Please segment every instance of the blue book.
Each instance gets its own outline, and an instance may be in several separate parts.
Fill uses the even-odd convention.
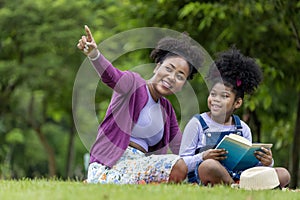
[[[241,171],[255,166],[258,164],[259,160],[255,157],[254,152],[256,151],[260,151],[262,146],[263,147],[270,149],[272,146],[272,144],[262,143],[252,143],[245,138],[236,134],[230,134],[223,137],[223,138],[216,147],[218,149],[224,149],[229,152],[226,154],[227,158],[219,162],[221,162],[228,169],[234,171]]]

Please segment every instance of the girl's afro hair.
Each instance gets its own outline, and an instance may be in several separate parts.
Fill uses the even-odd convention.
[[[220,82],[220,76],[224,84],[229,84],[237,93],[237,97],[244,97],[244,93],[252,94],[261,82],[263,77],[262,72],[260,68],[253,58],[247,57],[242,54],[239,50],[232,46],[229,50],[219,53],[217,58],[214,63],[214,65],[211,69],[208,75],[208,79],[214,83],[218,82],[218,76]]]
[[[190,73],[188,77],[188,79],[192,79],[194,74],[198,72],[197,71],[201,66],[204,60],[203,55],[203,53],[201,49],[195,45],[191,45],[190,38],[185,34],[181,34],[181,37],[177,39],[178,38],[168,37],[162,38],[158,43],[155,49],[153,49],[150,55],[150,56],[154,61],[156,63],[161,63],[167,58],[173,56],[179,56],[183,58],[187,61],[189,65]]]

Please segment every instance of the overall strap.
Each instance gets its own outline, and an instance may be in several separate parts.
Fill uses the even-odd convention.
[[[202,127],[204,133],[208,128],[209,128],[207,124],[204,120],[200,114],[197,114],[193,116],[196,117],[199,121]],[[203,148],[197,148],[195,151],[195,155],[196,154],[200,153],[201,149],[203,150],[201,151],[204,151]]]
[[[193,116],[196,117],[199,121],[203,129],[203,131],[209,128],[208,126],[200,114],[197,114]],[[232,115],[234,122],[234,123],[236,127],[236,129],[242,129],[241,121],[240,120],[239,116],[235,115]]]
[[[199,121],[202,127],[203,131],[204,131],[209,128],[208,126],[200,114],[197,114],[193,116],[196,117]]]
[[[240,119],[237,115],[232,115],[235,125],[236,129],[242,129],[242,127]]]

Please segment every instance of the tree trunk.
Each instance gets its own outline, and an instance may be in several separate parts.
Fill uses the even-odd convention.
[[[75,128],[73,124],[74,123],[70,123],[72,124],[70,128],[69,139],[68,149],[67,156],[66,171],[66,175],[68,178],[72,176],[73,176],[72,171],[73,164],[74,160],[74,142],[75,132]],[[73,120],[73,116],[71,111],[70,113],[71,121]]]
[[[259,120],[256,112],[254,111],[256,110],[252,111],[251,112],[248,108],[243,115],[242,118],[244,122],[250,126],[252,134],[252,139],[256,141],[254,142],[261,142],[261,124],[260,120]],[[256,139],[256,140],[254,139],[255,137]]]
[[[39,126],[37,129],[35,126],[34,129],[36,132],[40,141],[44,148],[47,154],[48,160],[48,172],[50,177],[54,177],[56,174],[56,167],[55,156],[53,148],[49,145],[45,136],[42,132]]]
[[[300,94],[299,92],[298,99],[298,104],[296,120],[294,134],[293,138],[292,151],[292,158],[291,171],[291,175],[292,179],[290,185],[291,188],[295,188],[298,186],[299,168],[299,164],[300,158],[299,160],[300,154]]]
[[[261,124],[260,120],[259,120],[256,112],[254,111],[250,113],[252,114],[251,115],[253,119],[253,122],[255,126],[257,138],[257,141],[255,142],[261,142]]]
[[[42,123],[40,124],[35,121],[34,114],[34,110],[35,98],[33,93],[31,96],[31,97],[29,105],[28,114],[28,123],[35,131],[39,139],[47,154],[48,160],[48,173],[50,177],[54,177],[56,174],[56,169],[55,154],[53,149],[48,142],[47,139],[43,133],[41,129]],[[45,110],[45,101],[43,101],[43,110]],[[45,113],[46,112],[43,112],[43,116]],[[44,118],[44,116],[41,117]]]
[[[295,189],[298,185],[299,170],[300,152],[300,146],[299,148],[300,142],[300,93],[298,93],[298,104],[295,129],[294,132],[292,148],[292,166],[291,170],[292,178],[290,186]],[[290,26],[293,34],[295,36],[296,44],[298,52],[300,51],[300,40],[298,26],[297,28],[296,21],[297,19],[294,18],[295,15],[292,15],[289,19]],[[289,1],[288,3],[289,9],[290,12],[294,14],[296,12],[295,8],[296,1],[294,2]]]

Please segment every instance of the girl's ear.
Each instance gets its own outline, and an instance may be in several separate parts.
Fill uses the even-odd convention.
[[[236,101],[235,99],[234,108],[236,109],[240,108],[242,106],[243,100],[243,99],[239,97]]]

